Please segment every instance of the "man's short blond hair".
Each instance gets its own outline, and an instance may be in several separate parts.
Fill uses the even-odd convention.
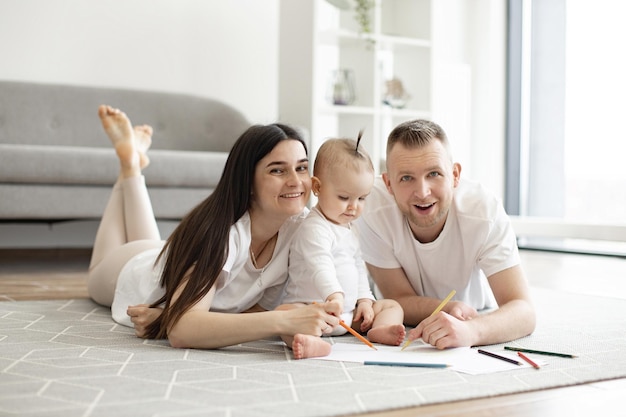
[[[420,148],[425,146],[435,140],[439,140],[443,145],[452,161],[452,155],[450,143],[445,132],[441,126],[431,121],[422,119],[418,119],[401,123],[392,130],[388,137],[386,151],[388,160],[389,154],[394,146],[398,143],[409,149]]]

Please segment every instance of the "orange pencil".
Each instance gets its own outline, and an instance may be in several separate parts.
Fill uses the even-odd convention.
[[[353,329],[349,326],[342,320],[338,323],[354,336],[362,342],[364,343],[370,347],[375,350],[377,350],[377,348],[368,340]]]
[[[362,342],[368,346],[375,350],[377,350],[377,349],[372,343],[357,332],[345,323],[345,321],[341,320],[340,320],[339,324],[350,333]],[[318,303],[314,302],[311,304],[318,305],[316,304]]]

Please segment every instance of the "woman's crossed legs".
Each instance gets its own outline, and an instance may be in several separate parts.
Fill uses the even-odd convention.
[[[114,186],[109,200],[103,214],[95,239],[89,271],[88,284],[88,292],[92,299],[100,304],[111,306],[116,284],[119,273],[128,260],[137,254],[151,248],[162,247],[163,243],[161,239],[142,171],[150,163],[146,153],[151,144],[152,128],[146,125],[133,127],[124,113],[109,106],[101,105],[98,113],[105,131],[110,138],[120,162],[120,174]]]

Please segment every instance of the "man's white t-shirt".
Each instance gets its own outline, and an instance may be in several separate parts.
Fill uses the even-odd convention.
[[[230,228],[228,257],[216,284],[216,293],[213,299],[210,311],[230,313],[240,313],[258,304],[265,309],[272,310],[280,304],[288,274],[288,264],[289,248],[295,232],[308,213],[306,208],[301,214],[291,217],[280,227],[272,259],[264,268],[258,269],[254,267],[250,259],[249,250],[251,239],[250,218],[247,212]],[[126,313],[128,305],[150,304],[158,300],[166,292],[160,285],[160,280],[164,258],[155,266],[155,261],[161,249],[156,248],[140,253],[129,260],[120,272],[111,309],[113,319],[120,324],[134,327]]]
[[[444,228],[435,241],[423,244],[415,239],[406,218],[399,210],[393,197],[387,190],[383,181],[379,176],[368,199],[366,211],[357,222],[362,255],[365,262],[377,267],[387,269],[403,268],[405,273],[417,295],[443,299],[452,290],[456,290],[455,300],[462,301],[478,310],[497,307],[495,299],[487,281],[486,277],[519,264],[520,260],[515,233],[500,201],[478,183],[462,179],[454,192],[453,200]]]

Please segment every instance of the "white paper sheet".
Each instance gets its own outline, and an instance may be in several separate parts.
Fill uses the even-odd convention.
[[[464,373],[475,375],[492,373],[527,368],[532,366],[522,360],[518,355],[504,350],[484,349],[502,356],[519,361],[523,365],[517,365],[478,353],[477,349],[466,347],[440,350],[420,342],[415,342],[404,350],[397,346],[376,345],[377,351],[363,344],[337,343],[333,345],[330,355],[313,359],[324,360],[363,363],[367,361],[374,361],[402,363],[449,364],[449,369]],[[540,366],[545,365],[545,361],[533,358]]]

